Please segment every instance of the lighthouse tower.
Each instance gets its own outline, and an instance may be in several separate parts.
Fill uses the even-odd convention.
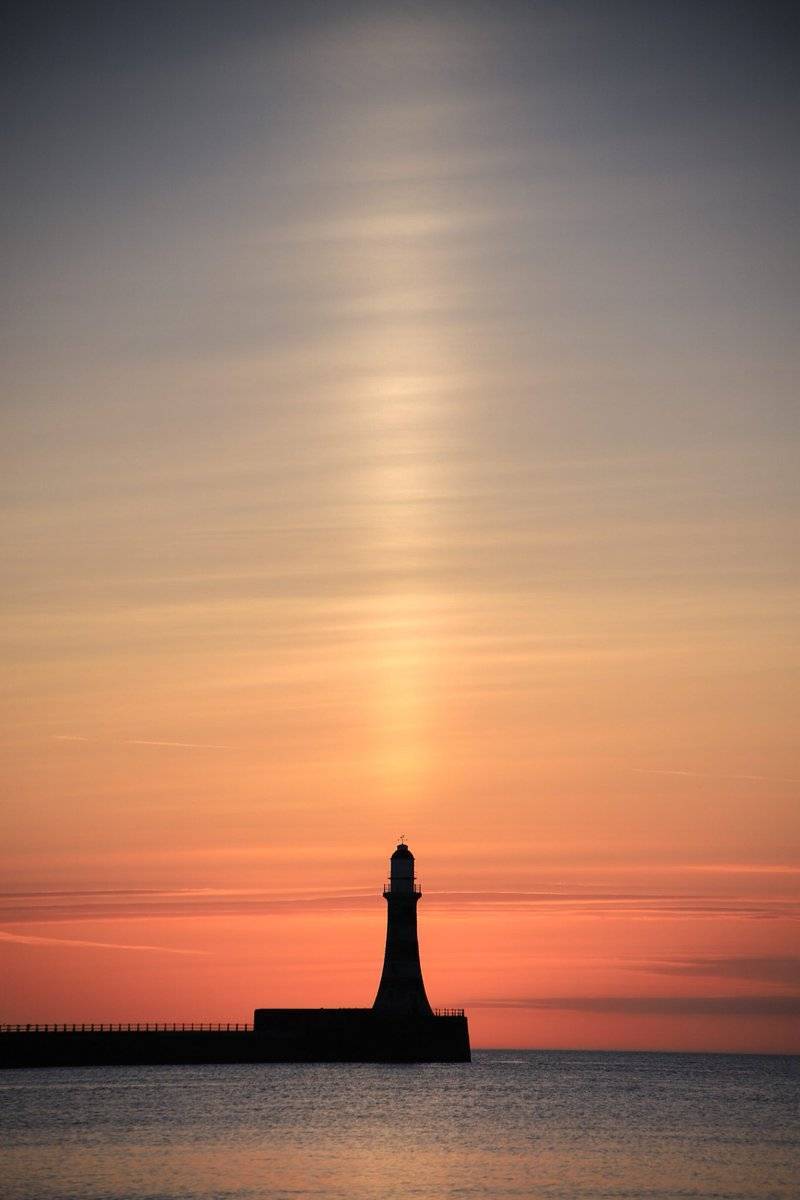
[[[433,1016],[425,991],[420,964],[417,931],[417,904],[421,896],[421,890],[416,884],[414,870],[414,857],[405,842],[401,841],[390,859],[390,879],[384,890],[387,906],[387,931],[383,971],[372,1010],[390,1016]]]

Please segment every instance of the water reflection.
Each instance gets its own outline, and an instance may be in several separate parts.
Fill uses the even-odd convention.
[[[474,1064],[442,1067],[306,1066],[165,1068],[2,1073],[4,1197],[10,1200],[165,1198],[277,1200],[299,1195],[320,1200],[466,1196],[481,1200],[505,1197],[569,1198],[703,1196],[790,1200],[796,1179],[793,1165],[800,1145],[793,1117],[798,1060],[759,1057],[478,1052]]]

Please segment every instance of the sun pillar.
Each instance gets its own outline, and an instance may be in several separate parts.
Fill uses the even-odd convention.
[[[384,895],[387,902],[387,932],[383,970],[373,1010],[387,1015],[406,1016],[432,1016],[432,1010],[426,995],[420,964],[417,930],[417,904],[421,896],[421,890],[416,884],[414,869],[414,857],[405,843],[401,841],[391,857],[389,882],[384,888]]]

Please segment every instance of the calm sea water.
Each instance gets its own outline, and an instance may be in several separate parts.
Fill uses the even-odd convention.
[[[476,1053],[472,1064],[440,1066],[300,1065],[168,1067],[0,1072],[0,1194],[4,1200],[68,1200],[90,1198],[145,1200],[364,1200],[533,1197],[554,1200],[737,1198],[795,1200],[800,1194],[800,1060],[776,1057],[487,1051]]]

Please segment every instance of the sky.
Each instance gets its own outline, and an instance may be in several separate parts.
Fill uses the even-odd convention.
[[[4,517],[0,955],[0,1021],[248,1020],[254,1007],[371,1005],[383,956],[387,859],[402,833],[417,856],[421,957],[431,1003],[467,1006],[474,1046],[800,1051],[800,868],[797,724],[797,17],[781,2],[294,3],[118,3],[5,7],[3,94],[2,492]]]

